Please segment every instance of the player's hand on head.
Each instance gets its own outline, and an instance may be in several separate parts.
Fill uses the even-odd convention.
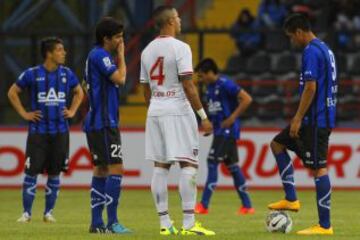
[[[202,119],[201,125],[203,129],[204,133],[204,136],[208,136],[211,135],[212,131],[213,131],[213,127],[211,123],[208,119],[204,119],[203,121]]]
[[[41,111],[39,110],[31,112],[26,112],[23,117],[24,119],[28,121],[35,122],[40,121],[42,117]]]
[[[231,116],[230,116],[221,123],[221,128],[230,128],[235,121],[235,119]]]
[[[301,125],[301,119],[300,119],[296,117],[294,117],[291,122],[290,127],[290,131],[289,133],[290,137],[295,138],[299,138],[299,132]]]
[[[64,118],[70,118],[74,117],[75,113],[75,112],[70,110],[66,108],[64,108],[62,113],[63,113]]]

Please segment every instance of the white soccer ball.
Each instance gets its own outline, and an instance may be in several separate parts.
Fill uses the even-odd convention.
[[[292,220],[289,215],[285,212],[281,211],[270,211],[266,218],[266,227],[269,232],[275,232],[288,233],[291,231],[292,227]]]

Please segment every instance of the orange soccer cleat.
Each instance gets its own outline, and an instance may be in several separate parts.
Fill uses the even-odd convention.
[[[240,207],[237,212],[237,215],[250,215],[255,213],[255,209],[253,208]]]
[[[293,201],[289,201],[284,199],[277,202],[272,203],[268,205],[268,208],[272,210],[285,210],[292,211],[296,212],[300,210],[300,202],[299,200]]]
[[[195,206],[195,213],[200,214],[208,214],[208,209],[204,207],[202,203],[200,202],[201,203],[197,203]]]
[[[297,234],[302,235],[333,235],[333,228],[331,227],[327,229],[322,227],[318,224],[314,226],[297,232]]]

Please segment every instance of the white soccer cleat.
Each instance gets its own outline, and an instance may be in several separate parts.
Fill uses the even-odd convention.
[[[26,212],[25,211],[19,219],[17,219],[17,222],[22,223],[29,223],[31,220],[31,216]]]
[[[44,215],[43,220],[45,223],[55,223],[56,221],[56,220],[51,213],[48,213]]]

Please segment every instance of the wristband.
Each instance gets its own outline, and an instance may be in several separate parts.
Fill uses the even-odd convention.
[[[199,111],[198,109],[197,112],[198,116],[202,119],[200,120],[203,120],[207,119],[207,116],[205,111],[202,107]]]

